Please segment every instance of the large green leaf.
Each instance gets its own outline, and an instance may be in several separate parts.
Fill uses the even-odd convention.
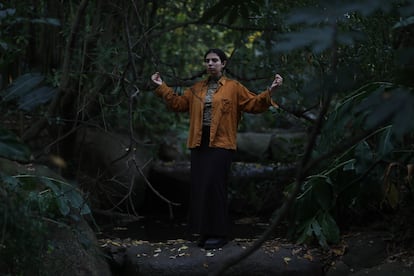
[[[6,158],[14,160],[25,161],[29,160],[30,156],[30,151],[28,147],[20,141],[20,139],[12,132],[0,127],[0,156]]]
[[[88,205],[86,204],[86,200],[82,196],[82,195],[81,191],[76,188],[77,187],[68,183],[62,183],[62,187],[61,187],[64,192],[64,195],[66,199],[70,202],[71,207],[79,211],[81,215],[83,215],[91,213],[91,212]]]
[[[340,231],[338,226],[332,216],[327,212],[323,212],[318,218],[318,220],[324,234],[324,236],[329,243],[335,243],[339,242],[340,236]]]
[[[300,234],[298,238],[297,239],[297,243],[303,243],[311,239],[313,235],[312,223],[316,220],[315,219],[313,216],[312,218],[302,222],[297,226],[298,232]]]
[[[11,85],[5,90],[1,92],[4,102],[14,101],[18,101],[18,107],[23,110],[28,111],[32,110],[34,108],[51,100],[56,93],[57,89],[49,86],[41,86],[44,79],[44,76],[38,73],[29,73],[21,76],[13,81]]]
[[[82,196],[81,191],[76,188],[76,186],[69,183],[51,178],[45,177],[39,177],[40,181],[48,187],[53,191],[56,197],[56,201],[59,207],[59,209],[62,215],[65,216],[69,214],[71,209],[78,210],[80,215],[90,214],[91,211],[85,200]]]
[[[374,160],[374,154],[368,143],[365,141],[361,141],[355,148],[354,154],[356,158],[357,162],[355,164],[355,172],[358,174],[364,173],[369,166],[371,165]]]
[[[0,178],[1,182],[2,182],[9,185],[10,190],[15,191],[19,186],[20,182],[14,177],[7,175],[3,175],[0,171]]]
[[[70,207],[68,203],[69,203],[66,197],[61,197],[57,196],[56,199],[56,201],[58,205],[60,211],[63,216],[67,216],[70,212]]]
[[[331,181],[329,177],[319,177],[315,178],[312,178],[312,198],[318,203],[320,208],[326,211],[330,210],[333,204],[333,197],[332,190]]]
[[[32,19],[31,22],[36,23],[40,23],[50,25],[56,26],[60,26],[61,24],[59,20],[55,18],[35,18],[37,19]]]
[[[3,96],[3,100],[7,102],[13,100],[18,99],[29,93],[36,87],[44,80],[44,76],[38,73],[29,73],[22,75],[13,81],[12,83],[6,90],[1,93]]]
[[[320,245],[324,248],[328,248],[328,244],[324,233],[322,228],[318,221],[315,219],[314,218],[311,225],[313,233],[316,237]]]
[[[392,135],[392,128],[393,127],[389,126],[383,129],[385,130],[381,133],[379,142],[378,147],[378,154],[383,157],[385,156],[394,150],[395,147],[391,139]]]
[[[334,43],[333,37],[334,29],[328,25],[324,27],[314,28],[308,28],[300,32],[295,33],[293,32],[282,35],[281,36],[282,41],[277,44],[276,52],[283,52],[295,49],[306,47],[311,47],[315,53],[319,53],[331,47]]]
[[[19,104],[19,108],[23,110],[29,111],[38,106],[41,104],[47,103],[48,101],[52,99],[55,94],[56,96],[57,89],[56,89],[52,87],[42,86],[44,87],[36,88],[29,92],[25,95],[20,98],[18,102]]]
[[[395,24],[393,27],[394,28],[404,28],[410,25],[413,25],[414,23],[414,16],[410,16],[410,17],[403,19]]]
[[[414,128],[414,121],[406,118],[413,118],[414,114],[414,109],[413,105],[414,101],[414,93],[412,88],[394,85],[385,84],[378,87],[373,91],[356,106],[357,112],[367,114],[365,124],[367,128],[375,128],[382,127],[389,124],[393,124],[393,131],[398,137],[402,137],[406,133],[411,132]],[[370,113],[366,113],[367,109]]]

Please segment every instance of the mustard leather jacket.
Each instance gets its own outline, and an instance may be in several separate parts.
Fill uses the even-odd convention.
[[[257,95],[251,92],[239,82],[223,76],[218,80],[218,88],[213,96],[212,103],[209,147],[213,147],[236,150],[237,146],[237,131],[242,112],[255,113],[260,113],[266,111],[270,105],[274,104],[270,95],[270,90],[267,90]],[[200,146],[201,142],[203,117],[204,101],[207,90],[208,83],[208,79],[198,82],[184,91],[183,95],[179,95],[169,87],[164,82],[155,89],[155,93],[164,99],[167,106],[174,111],[179,112],[189,112],[190,118],[190,123],[187,144],[188,148],[194,148]]]

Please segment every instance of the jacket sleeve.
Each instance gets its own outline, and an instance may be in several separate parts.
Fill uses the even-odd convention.
[[[270,90],[268,89],[264,91],[259,94],[251,93],[247,88],[242,85],[238,83],[238,96],[238,101],[240,110],[244,112],[251,113],[260,113],[266,111],[271,105],[276,106],[276,105],[271,98],[270,94]]]
[[[189,94],[187,90],[183,95],[181,95],[177,94],[173,89],[169,87],[164,83],[160,84],[155,90],[155,93],[160,97],[162,97],[165,102],[167,107],[174,111],[179,112],[185,112],[189,110]]]

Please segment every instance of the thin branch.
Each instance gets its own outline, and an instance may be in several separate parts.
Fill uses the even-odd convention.
[[[296,179],[292,192],[290,193],[285,201],[277,211],[276,216],[267,230],[254,242],[252,246],[238,254],[231,256],[220,265],[217,270],[213,271],[210,275],[215,276],[221,275],[232,266],[238,263],[252,254],[261,247],[264,242],[269,239],[271,235],[276,229],[276,228],[283,218],[287,214],[294,202],[300,191],[307,172],[305,169],[310,161],[312,152],[315,145],[324,121],[324,118],[328,110],[331,103],[332,95],[332,91],[326,91],[328,92],[322,103],[321,111],[317,117],[316,124],[312,131],[307,144],[305,148],[305,152],[297,168]],[[335,51],[334,51],[332,64],[334,65],[334,69],[336,68],[337,56]],[[336,24],[334,27],[334,38],[336,35]],[[337,50],[335,46],[333,50]]]
[[[121,200],[110,209],[110,211],[115,210],[113,209],[117,208],[125,201],[129,198],[131,197],[133,190],[135,182],[135,177],[132,177],[130,183],[128,190],[128,191]],[[137,217],[138,215],[134,213]]]
[[[293,115],[298,118],[302,118],[307,121],[311,123],[315,123],[315,119],[307,115],[306,113],[310,110],[316,107],[317,106],[314,106],[302,111],[298,111],[292,110],[283,105],[278,103],[278,107],[282,110],[292,115]]]
[[[319,115],[317,121],[317,123],[313,131],[306,148],[304,156],[301,161],[297,169],[296,180],[292,191],[279,209],[277,210],[276,215],[273,221],[267,230],[254,242],[252,246],[243,251],[239,254],[234,256],[229,257],[218,269],[211,274],[213,276],[218,276],[223,274],[227,269],[241,261],[249,256],[259,249],[264,242],[268,240],[285,215],[287,214],[295,200],[300,191],[303,181],[306,176],[306,172],[304,169],[309,161],[313,148],[316,142],[316,139],[319,134],[319,130],[323,123],[323,119],[327,111],[330,104],[330,97],[325,102]]]
[[[108,217],[114,218],[118,220],[122,220],[123,222],[127,221],[129,222],[138,221],[144,217],[140,216],[135,216],[130,214],[126,214],[122,212],[108,211],[109,210],[94,209],[93,212],[94,213]]]
[[[136,168],[140,173],[144,180],[148,186],[157,196],[170,205],[178,206],[182,205],[181,204],[173,202],[168,199],[159,193],[152,185],[143,172],[141,166],[140,168],[134,159],[135,166]]]

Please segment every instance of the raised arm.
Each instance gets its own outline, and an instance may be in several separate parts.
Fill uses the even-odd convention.
[[[151,79],[153,82],[154,83],[158,85],[160,85],[164,82],[162,80],[159,72],[154,73],[151,77]]]
[[[283,84],[283,78],[280,76],[282,75],[276,74],[274,79],[270,87],[269,88],[269,89],[272,93],[275,89]]]

